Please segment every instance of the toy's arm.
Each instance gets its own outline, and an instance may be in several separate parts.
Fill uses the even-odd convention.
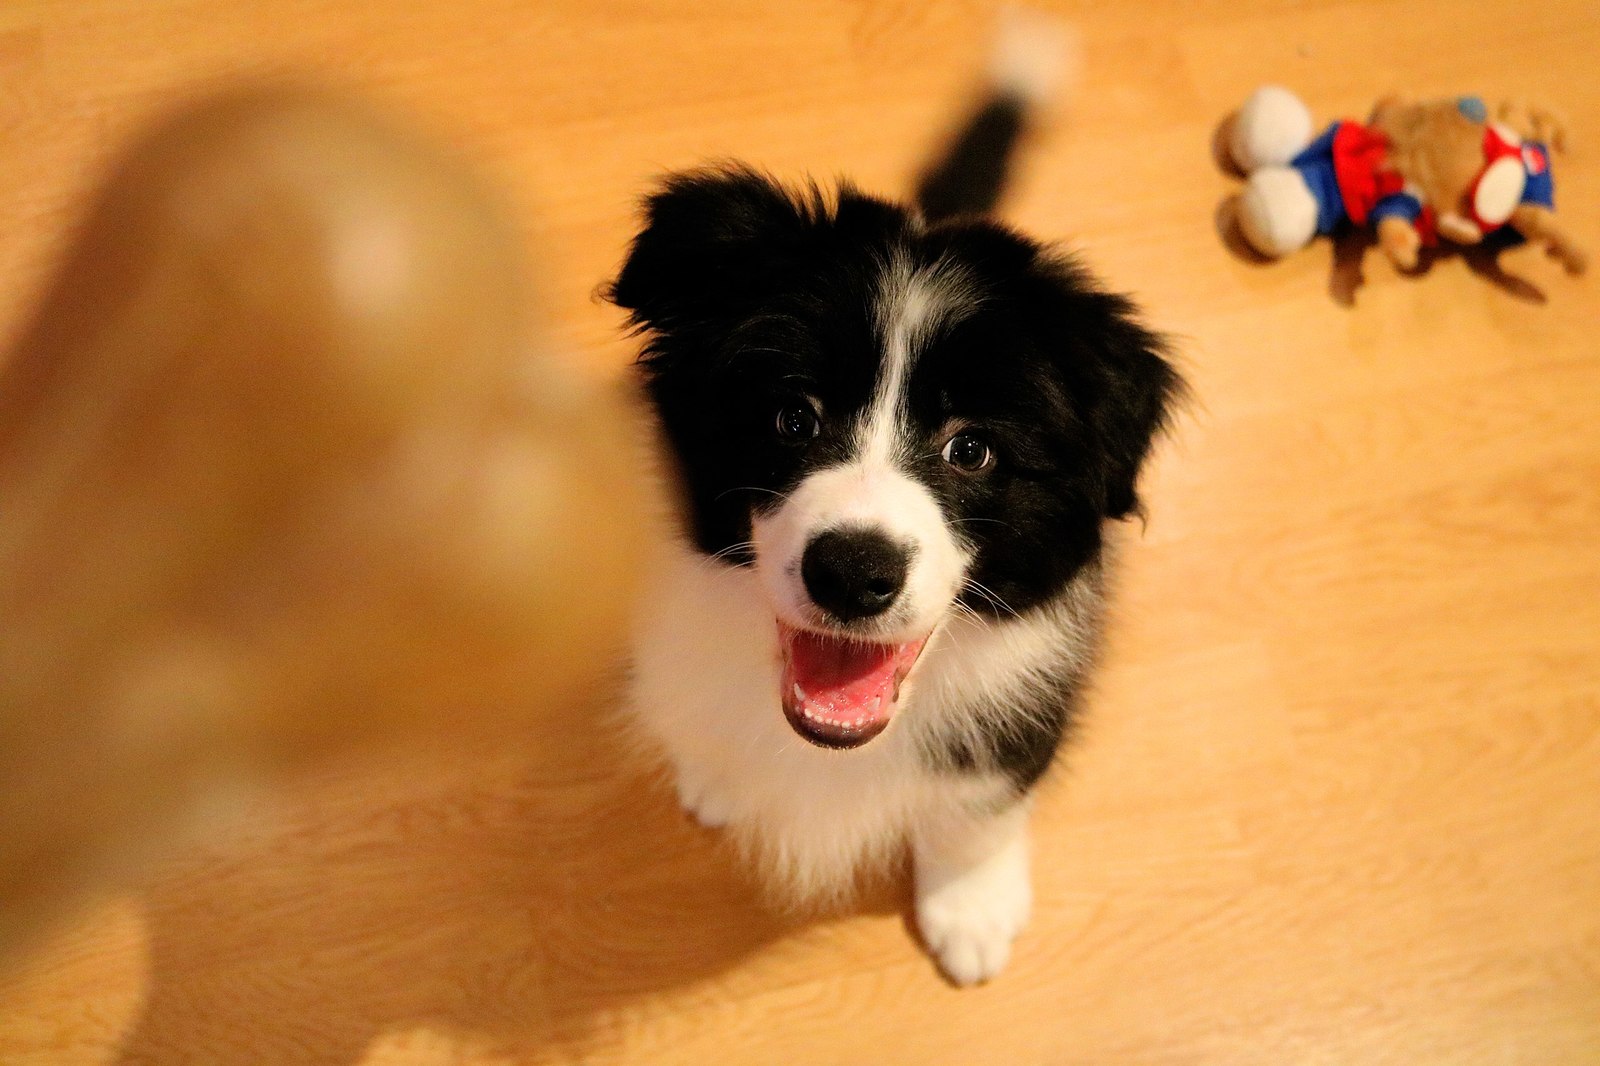
[[[1397,269],[1408,272],[1416,269],[1422,241],[1419,232],[1412,223],[1397,215],[1385,215],[1378,220],[1377,229],[1378,244],[1386,256]]]
[[[1527,240],[1545,245],[1550,255],[1560,261],[1569,274],[1580,275],[1586,270],[1588,263],[1587,253],[1572,241],[1556,222],[1554,212],[1548,208],[1534,203],[1522,203],[1515,211],[1509,221],[1510,225]]]
[[[1566,124],[1550,110],[1540,107],[1503,100],[1496,109],[1496,119],[1512,127],[1526,140],[1542,142],[1558,152],[1566,152]]]
[[[1379,199],[1372,212],[1378,243],[1385,255],[1396,268],[1404,272],[1416,270],[1423,238],[1415,223],[1426,212],[1418,193],[1409,187]]]

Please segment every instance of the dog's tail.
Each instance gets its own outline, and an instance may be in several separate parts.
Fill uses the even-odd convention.
[[[962,214],[986,214],[995,209],[1005,189],[1012,158],[1035,113],[1053,101],[1071,75],[1075,58],[1074,37],[1063,23],[1042,14],[1013,8],[1003,13],[983,97],[942,153],[923,174],[916,191],[916,203],[929,221]]]

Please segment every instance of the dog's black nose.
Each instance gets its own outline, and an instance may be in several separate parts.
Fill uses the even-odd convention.
[[[809,543],[802,557],[801,575],[812,600],[840,623],[881,614],[894,602],[904,586],[911,553],[881,533],[869,530],[836,530],[820,534]]]

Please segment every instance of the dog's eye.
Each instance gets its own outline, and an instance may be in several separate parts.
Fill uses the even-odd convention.
[[[804,442],[816,437],[820,429],[820,421],[815,411],[809,404],[797,401],[785,404],[779,408],[776,416],[775,427],[779,436],[787,440]]]
[[[954,435],[946,443],[941,454],[945,462],[964,472],[973,473],[986,469],[993,464],[995,457],[992,447],[980,436],[971,432],[962,432]]]

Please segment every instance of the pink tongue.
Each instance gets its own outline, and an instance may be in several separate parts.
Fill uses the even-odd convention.
[[[787,635],[788,653],[783,679],[785,698],[793,698],[796,686],[803,694],[803,705],[826,718],[852,722],[859,719],[874,721],[888,717],[893,710],[896,672],[911,645],[867,644],[800,631],[790,631]]]

